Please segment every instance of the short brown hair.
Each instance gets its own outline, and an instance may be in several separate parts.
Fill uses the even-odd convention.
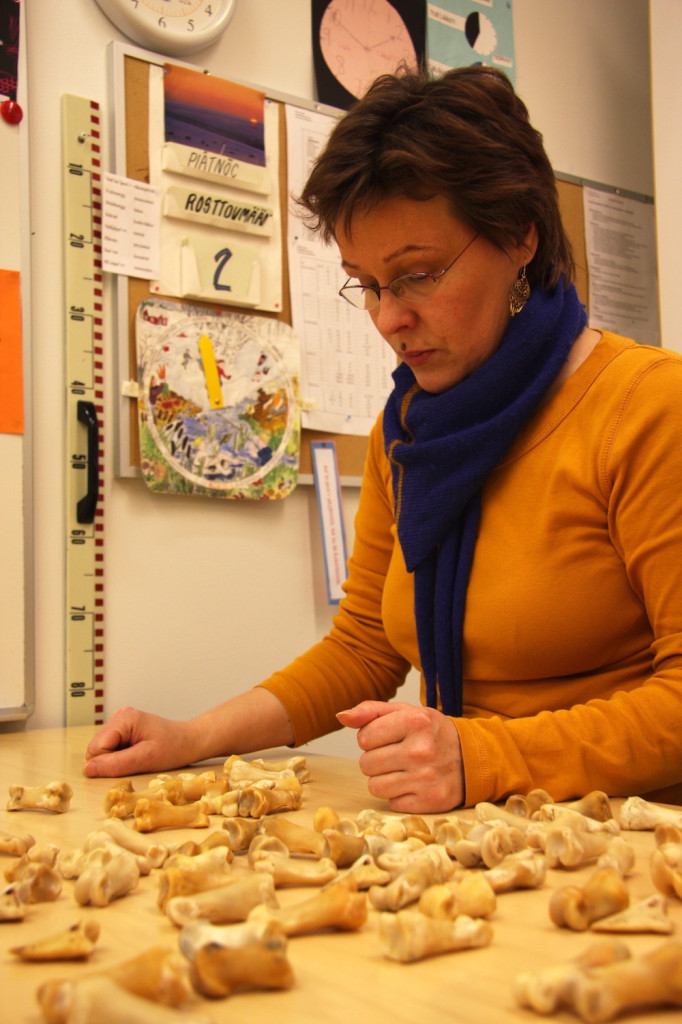
[[[530,123],[527,108],[515,92],[507,76],[495,69],[477,66],[453,69],[438,78],[404,68],[393,75],[382,76],[336,125],[298,200],[311,227],[331,242],[337,223],[349,232],[354,212],[370,210],[382,200],[399,197],[425,199],[446,194],[452,205],[453,213],[490,241],[503,248],[522,242],[531,223],[538,226],[539,247],[527,270],[530,281],[551,290],[563,273],[570,282],[574,265],[570,243],[562,225],[554,173],[544,149],[542,135]]]

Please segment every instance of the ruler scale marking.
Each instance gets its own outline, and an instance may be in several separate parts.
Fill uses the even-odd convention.
[[[62,99],[63,202],[64,216],[66,385],[66,656],[65,676],[66,724],[102,724],[104,709],[104,508],[103,504],[104,434],[104,367],[102,317],[100,127],[98,103],[80,96],[64,95]]]

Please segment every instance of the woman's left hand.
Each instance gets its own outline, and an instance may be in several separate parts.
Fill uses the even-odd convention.
[[[357,742],[364,752],[359,759],[360,770],[369,778],[368,789],[373,796],[387,800],[392,810],[403,813],[428,813],[447,812],[460,805],[464,798],[464,775],[458,731],[452,719],[433,709],[399,702],[385,702],[368,700],[336,715],[342,725],[358,729]]]

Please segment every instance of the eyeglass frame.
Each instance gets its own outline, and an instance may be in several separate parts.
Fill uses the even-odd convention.
[[[384,286],[374,285],[348,284],[353,279],[349,276],[345,284],[339,290],[338,294],[353,307],[362,311],[370,312],[379,306],[381,299],[381,291],[388,290],[397,298],[403,300],[403,297],[395,292],[394,286],[405,279],[422,281],[428,278],[434,282],[434,288],[432,292],[422,297],[404,299],[409,302],[422,302],[429,298],[434,292],[440,280],[455,264],[479,236],[480,232],[476,232],[463,248],[446,267],[437,274],[421,273],[412,273],[400,275]],[[350,299],[346,293],[351,290],[361,290],[365,296],[369,291],[376,296],[376,303],[370,307],[364,306],[359,306]]]

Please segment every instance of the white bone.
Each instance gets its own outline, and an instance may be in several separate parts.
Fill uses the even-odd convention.
[[[179,896],[169,900],[165,909],[167,916],[178,928],[187,925],[200,918],[205,919],[214,924],[225,924],[246,920],[251,910],[260,903],[277,907],[274,882],[271,874],[260,872],[244,872],[242,877],[236,877],[231,884],[197,893],[190,896]]]
[[[379,919],[379,933],[384,955],[389,958],[403,962],[411,962],[442,953],[490,945],[493,929],[488,920],[471,918],[462,914],[453,921],[428,917],[416,910],[406,909],[394,913],[382,912]]]
[[[39,1002],[47,1019],[52,1024],[129,1024],[178,1024],[179,1017],[176,1009],[152,1002],[128,992],[115,982],[103,975],[94,975],[77,981],[48,982],[40,986],[37,993]],[[211,1018],[203,1013],[184,1010],[181,1019],[183,1024],[212,1024]]]
[[[622,828],[630,830],[653,830],[659,824],[672,824],[678,827],[682,827],[682,809],[676,809],[663,807],[650,802],[638,796],[631,796],[624,801],[619,810],[619,818]]]
[[[40,787],[26,787],[19,785],[10,785],[9,790],[10,799],[5,807],[9,811],[28,809],[39,809],[59,813],[68,811],[73,794],[71,786],[65,782],[52,782]]]
[[[106,906],[135,889],[139,883],[140,873],[135,855],[122,848],[115,850],[107,848],[99,848],[91,851],[87,856],[86,863],[74,884],[74,896],[79,904],[84,905]]]

